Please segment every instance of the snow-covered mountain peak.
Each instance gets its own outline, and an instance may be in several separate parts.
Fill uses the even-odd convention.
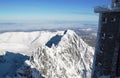
[[[76,33],[72,30],[66,30],[65,29],[64,34],[74,34]]]
[[[92,47],[88,46],[80,37],[76,35],[74,31],[70,30],[66,30],[63,35],[57,34],[52,37],[51,38],[46,44],[46,45],[41,46],[33,51],[33,55],[31,56],[31,60],[26,62],[28,63],[28,65],[37,70],[32,70],[36,75],[40,76],[40,73],[43,77],[48,78],[90,78],[91,72],[91,68],[93,55],[93,51],[94,51]],[[34,78],[38,78],[40,77],[36,77]]]
[[[74,31],[70,30],[66,30],[61,38],[61,40],[59,42],[58,47],[62,47],[63,48],[69,46],[76,45],[76,46],[80,43],[78,42],[82,42],[81,38],[79,38],[79,37]]]
[[[65,32],[64,30],[64,34],[63,37],[67,39],[70,39],[74,37],[77,37],[77,35],[74,31],[70,30],[66,30]]]
[[[78,38],[79,38],[75,32],[71,30],[67,30],[62,33],[58,33],[49,40],[46,44],[46,47],[47,45],[50,49],[52,46],[55,47],[53,46],[57,47],[61,47],[62,45],[62,47],[66,46],[67,43],[73,43],[77,42]]]

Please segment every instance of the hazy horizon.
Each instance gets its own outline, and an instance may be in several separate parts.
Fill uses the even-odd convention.
[[[109,6],[111,0],[76,0],[51,0],[53,1],[47,0],[0,0],[0,30],[11,30],[32,29],[46,29],[58,28],[71,27],[77,27],[82,26],[85,24],[97,24],[98,22],[98,14],[94,13],[94,7],[100,5],[107,5]]]

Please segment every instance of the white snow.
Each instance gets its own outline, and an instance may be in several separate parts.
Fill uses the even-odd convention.
[[[31,59],[29,65],[33,68],[37,69],[43,77],[48,78],[90,78],[91,76],[91,71],[93,56],[93,52],[94,52],[93,48],[89,46],[79,37],[75,34],[76,33],[70,30],[68,30],[62,35],[61,39],[57,45],[53,45],[50,47],[45,46],[41,46],[35,50],[34,51]]]
[[[0,34],[0,53],[1,55],[6,54],[6,51],[16,53],[20,53],[24,55],[31,55],[31,56],[30,60],[25,61],[25,65],[24,65],[16,71],[16,77],[13,78],[26,78],[30,77],[39,78],[41,77],[41,75],[46,78],[90,78],[91,76],[91,72],[93,56],[94,49],[86,44],[75,32],[71,30],[66,30],[68,31],[63,32],[65,31],[50,32],[46,31],[27,32],[8,32]],[[10,77],[8,76],[6,75],[6,77]],[[24,57],[23,55],[22,57]]]
[[[34,49],[40,46],[41,45],[45,45],[45,44],[50,38],[58,33],[62,32],[63,31],[55,32],[41,31],[38,31],[34,32],[8,32],[0,34],[0,52],[2,52],[8,51],[18,53],[18,52],[23,54],[30,55],[33,49]],[[0,53],[1,54],[3,53]]]
[[[88,31],[92,31],[94,29],[90,28],[83,28],[79,30]]]

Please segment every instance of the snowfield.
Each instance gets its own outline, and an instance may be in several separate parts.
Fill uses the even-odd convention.
[[[66,30],[68,31],[63,31],[51,32],[45,31],[27,32],[8,32],[0,34],[0,54],[1,52],[0,62],[0,68],[2,64],[5,64],[5,66],[10,63],[6,69],[6,71],[4,69],[0,70],[0,72],[4,72],[3,74],[0,74],[0,78],[90,78],[91,76],[92,63],[93,57],[94,49],[86,44],[75,32],[71,30]],[[15,55],[19,53],[20,56],[20,54],[24,55],[19,59],[24,59],[22,62],[17,59],[16,59],[18,57],[11,58],[13,56],[6,56],[6,52],[8,55],[10,51],[11,52],[15,54]],[[14,71],[10,71],[13,73],[6,72],[11,70],[10,67],[15,67]],[[13,60],[13,59],[15,59],[17,60],[13,62],[14,61],[10,61]],[[5,61],[1,61],[2,59],[7,60]],[[16,65],[17,66],[13,66],[15,62]],[[30,59],[27,58],[30,56]],[[11,60],[8,59],[9,57]],[[6,58],[3,57],[5,56]],[[18,60],[17,64],[16,63]]]
[[[34,49],[40,46],[41,45],[45,45],[46,42],[53,36],[58,33],[60,32],[55,32],[41,31],[40,32],[38,31],[34,32],[8,32],[0,34],[0,51],[3,52],[8,51],[18,53],[18,52],[26,55],[30,55],[33,49]]]

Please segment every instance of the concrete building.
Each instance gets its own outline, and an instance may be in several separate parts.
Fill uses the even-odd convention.
[[[112,4],[111,7],[96,7],[95,10],[96,13],[100,13],[99,22],[98,36],[97,41],[95,53],[93,67],[92,78],[116,78],[120,77],[120,0],[112,0]]]

